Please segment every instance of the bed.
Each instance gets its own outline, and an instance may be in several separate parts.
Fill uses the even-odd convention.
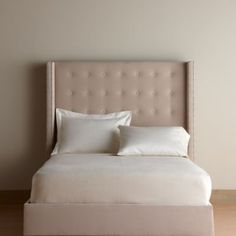
[[[60,108],[77,112],[102,114],[130,109],[133,113],[132,125],[139,126],[183,126],[191,135],[188,158],[158,157],[119,157],[112,155],[76,154],[53,155],[34,176],[30,200],[24,206],[24,235],[155,235],[168,236],[173,235],[180,236],[214,236],[212,207],[209,201],[211,190],[210,179],[207,173],[193,163],[194,158],[193,93],[193,62],[161,62],[157,61],[141,62],[114,62],[49,62],[47,68],[47,153],[50,154],[55,144],[56,131],[55,120],[55,109]],[[76,189],[72,183],[76,183],[80,187]],[[102,172],[96,173],[98,169]]]

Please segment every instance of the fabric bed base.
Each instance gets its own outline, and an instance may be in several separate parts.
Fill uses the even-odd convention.
[[[111,235],[144,235],[167,236],[214,236],[213,213],[212,205],[196,206],[169,206],[153,205],[131,204],[115,204],[111,205],[101,204],[47,204],[32,203],[27,202],[24,206],[24,235]]]

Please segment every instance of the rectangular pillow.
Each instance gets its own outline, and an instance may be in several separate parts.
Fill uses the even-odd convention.
[[[191,136],[186,132],[184,128],[180,127],[137,127],[119,126],[120,132],[120,148],[117,155],[148,155],[171,156],[188,156],[188,143]]]
[[[119,132],[118,125],[129,125],[131,121],[131,111],[126,111],[107,114],[85,114],[73,112],[61,109],[56,109],[57,131],[57,143],[55,148],[52,154],[63,153],[117,153],[119,146]]]

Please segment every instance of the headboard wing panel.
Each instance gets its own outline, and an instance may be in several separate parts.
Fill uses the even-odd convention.
[[[49,62],[48,66],[47,101],[48,105],[47,116],[48,121],[47,134],[47,145],[49,153],[52,149],[53,141],[55,130],[55,108],[61,108],[73,111],[85,113],[107,113],[125,110],[131,110],[133,114],[132,124],[139,126],[182,126],[186,128],[191,135],[190,156],[193,159],[193,93],[192,85],[193,74],[191,62],[158,62]]]

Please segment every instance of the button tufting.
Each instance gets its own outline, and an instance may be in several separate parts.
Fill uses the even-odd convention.
[[[72,73],[68,71],[66,74],[67,77],[70,78],[72,77]]]
[[[71,72],[71,78],[75,78],[77,75],[75,72]]]
[[[171,96],[171,94],[172,90],[168,90],[165,92],[167,96]]]
[[[117,71],[115,75],[118,77],[121,77],[122,73],[121,71],[118,71],[118,73]]]
[[[117,93],[116,94],[119,96],[123,95],[122,94],[122,91],[120,90],[115,92]]]
[[[73,91],[72,90],[68,90],[67,92],[68,96],[72,96],[73,95]]]
[[[83,92],[82,90],[82,95],[84,96],[88,96],[88,90],[84,90]]]
[[[149,74],[150,77],[154,77],[155,76],[155,72],[154,71],[150,71]]]
[[[86,96],[91,96],[92,94],[93,93],[89,90],[86,90]]]
[[[126,94],[126,93],[123,89],[121,92],[121,96],[125,96]]]
[[[88,77],[88,72],[86,71],[85,70],[82,74],[83,77]]]
[[[137,111],[137,114],[141,114],[142,112],[141,108],[140,110],[139,108]]]
[[[151,109],[150,112],[151,114],[155,115],[159,113],[159,110],[154,108],[155,109]]]
[[[154,90],[150,92],[150,95],[153,96],[157,96],[158,94],[159,93],[155,90]]]
[[[107,75],[107,72],[103,72],[99,75],[103,78],[107,77],[108,73]]]
[[[121,72],[120,76],[123,77],[127,76],[126,75],[126,73],[125,72]]]
[[[141,91],[139,90],[136,91],[136,96],[140,96],[141,95]]]
[[[140,78],[144,75],[143,74],[142,72],[138,72],[137,76]]]
[[[102,91],[101,92],[101,96],[107,96],[108,95],[108,91],[104,90]]]
[[[173,76],[174,71],[173,73],[173,71],[169,71],[166,76],[172,78]]]

